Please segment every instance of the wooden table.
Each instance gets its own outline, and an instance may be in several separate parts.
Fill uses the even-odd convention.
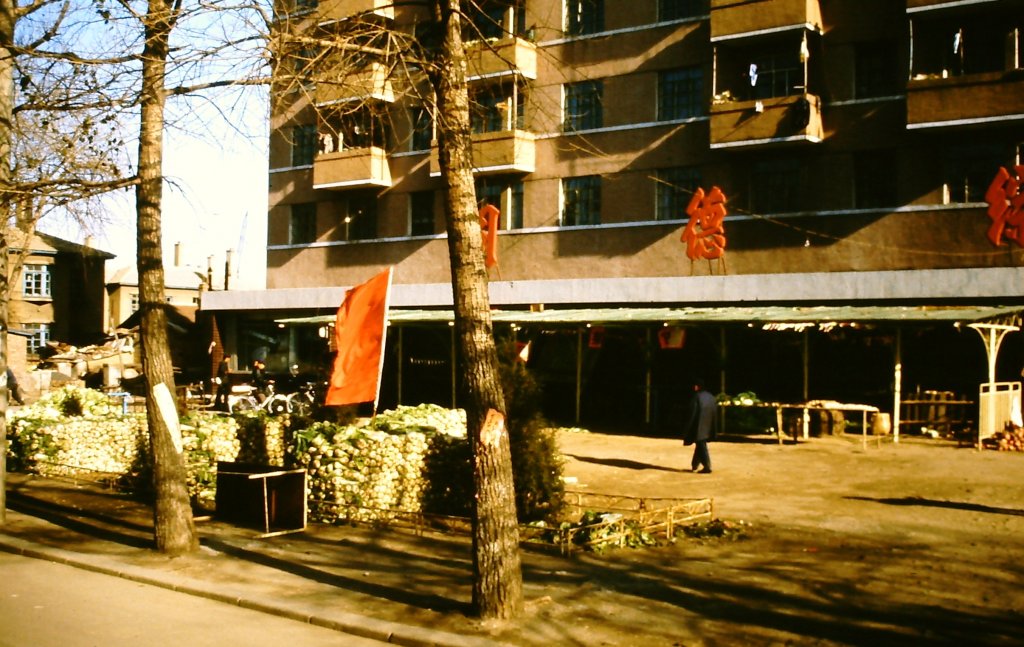
[[[810,411],[843,411],[862,412],[862,440],[865,447],[867,442],[868,414],[874,415],[880,411],[877,407],[870,405],[824,401],[810,401],[805,403],[755,402],[748,404],[725,402],[720,402],[718,406],[728,408],[738,408],[754,407],[775,409],[776,431],[779,443],[783,445],[783,413],[786,409],[802,411],[802,438],[809,439]],[[794,441],[798,441],[798,434],[794,432]]]

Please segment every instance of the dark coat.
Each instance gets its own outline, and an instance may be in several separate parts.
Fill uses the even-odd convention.
[[[688,405],[684,420],[683,433],[685,444],[692,444],[696,441],[713,440],[716,432],[717,403],[715,397],[709,392],[705,390],[699,390],[694,393]]]

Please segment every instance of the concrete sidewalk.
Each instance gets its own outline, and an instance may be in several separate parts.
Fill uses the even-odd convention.
[[[466,630],[458,633],[435,628],[450,621],[431,623],[430,612],[407,614],[413,622],[396,622],[396,611],[385,607],[406,605],[401,591],[391,589],[390,584],[372,581],[381,560],[356,576],[344,574],[341,565],[352,562],[361,543],[377,541],[358,529],[311,526],[306,533],[261,540],[251,531],[212,521],[198,521],[202,547],[197,554],[173,558],[162,556],[147,548],[151,541],[151,514],[148,508],[118,494],[83,483],[9,473],[7,524],[0,529],[0,550],[49,561],[214,600],[352,634],[403,645],[471,646],[500,644],[466,615],[466,601],[439,594],[432,600],[430,594],[406,595],[407,601],[436,607],[438,615],[454,613]]]

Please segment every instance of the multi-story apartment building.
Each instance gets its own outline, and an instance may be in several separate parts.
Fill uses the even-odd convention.
[[[686,374],[702,373],[728,391],[752,389],[775,398],[819,397],[890,403],[895,329],[912,326],[901,342],[904,386],[970,391],[985,379],[985,353],[976,335],[955,332],[950,322],[924,324],[937,306],[1024,306],[1024,255],[1014,220],[1002,231],[987,211],[986,195],[1000,167],[1014,174],[1024,145],[1024,1],[1001,0],[479,0],[467,28],[476,194],[501,209],[497,268],[491,268],[492,302],[539,342],[531,359],[546,380],[549,412],[558,417],[602,418],[621,410],[629,419],[656,419]],[[282,363],[314,358],[315,328],[275,328],[274,320],[334,312],[345,290],[394,265],[393,308],[426,310],[451,308],[450,278],[431,108],[397,70],[368,55],[361,70],[278,89],[271,124],[266,292],[209,293],[202,307],[222,314],[221,329],[240,357],[273,337]],[[405,346],[392,367],[395,398],[420,384],[421,398],[443,399],[449,384],[446,328],[407,312]],[[421,16],[415,4],[368,0],[303,1],[286,18],[304,30],[344,30],[357,17],[403,33],[416,34]],[[726,198],[723,257],[691,260],[684,241],[693,191],[718,187]],[[872,330],[835,327],[813,339],[761,329],[837,322],[872,324]],[[665,323],[688,327],[684,348],[661,348],[652,335]],[[1017,378],[1022,357],[1019,343],[1009,339],[998,370]],[[845,305],[819,314],[798,308]]]

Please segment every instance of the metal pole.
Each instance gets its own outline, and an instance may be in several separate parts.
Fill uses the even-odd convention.
[[[651,410],[652,372],[651,359],[652,349],[651,328],[645,329],[645,372],[645,425],[651,425]]]
[[[578,426],[580,422],[581,416],[582,364],[583,348],[583,330],[578,328],[577,333],[576,382],[575,405],[575,422]]]
[[[901,403],[902,395],[902,333],[901,329],[897,328],[896,332],[894,352],[894,396],[892,426],[893,438],[893,443],[898,444],[899,440]]]

